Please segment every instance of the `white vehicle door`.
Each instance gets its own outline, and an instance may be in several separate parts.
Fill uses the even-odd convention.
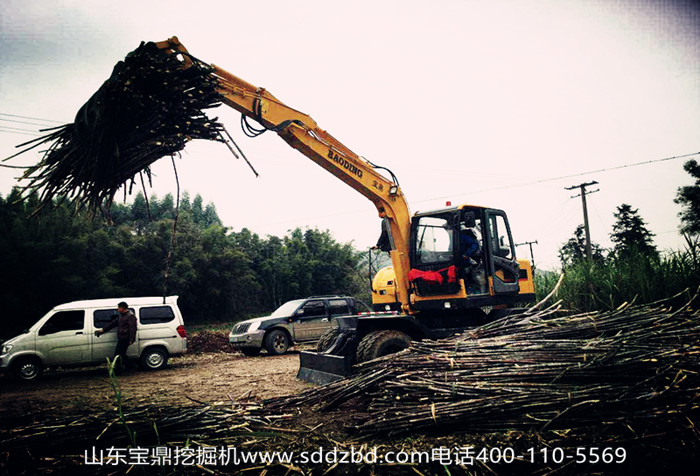
[[[95,331],[104,327],[119,315],[115,307],[108,309],[101,309],[93,311],[92,318],[93,328],[90,337],[92,345],[91,354],[91,360],[95,363],[106,363],[106,358],[113,359],[117,341],[117,335],[116,328],[109,331],[99,336],[95,336]]]
[[[90,362],[90,346],[89,337],[86,332],[85,311],[81,310],[58,311],[47,320],[37,332],[36,343],[37,352],[44,357],[46,366],[70,365],[86,364]]]

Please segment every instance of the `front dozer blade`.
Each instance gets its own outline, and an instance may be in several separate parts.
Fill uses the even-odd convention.
[[[327,353],[302,351],[300,354],[300,368],[297,375],[298,378],[313,384],[323,385],[337,381],[349,376],[351,372],[350,365],[347,357],[339,355],[332,355]]]
[[[323,385],[337,381],[345,378],[352,374],[352,367],[355,361],[355,355],[357,347],[357,340],[355,331],[345,331],[340,333],[333,344],[324,352],[312,352],[304,351],[300,352],[300,368],[297,375],[298,378],[314,384]]]

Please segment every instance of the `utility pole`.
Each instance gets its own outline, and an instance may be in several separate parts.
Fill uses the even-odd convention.
[[[586,187],[598,184],[597,180],[592,182],[582,183],[581,184],[564,188],[567,190],[573,190],[579,188],[581,193],[570,198],[575,198],[581,195],[584,220],[584,225],[586,241],[586,253],[588,262],[592,261],[592,253],[590,233],[586,199],[586,195],[600,191],[598,189],[588,192],[586,191]]]
[[[538,243],[537,239],[536,241],[529,241],[521,243],[517,243],[513,246],[518,246],[529,245],[531,259],[533,271],[535,268],[535,263],[532,244],[538,244]]]

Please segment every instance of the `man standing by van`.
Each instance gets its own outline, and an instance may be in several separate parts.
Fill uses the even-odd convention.
[[[127,356],[127,350],[129,346],[135,342],[137,325],[136,320],[136,316],[130,311],[127,302],[120,302],[118,305],[118,317],[114,319],[103,328],[97,331],[97,335],[101,335],[113,328],[117,326],[117,344],[115,350],[115,357],[119,356],[120,360],[119,367],[122,369],[130,369],[135,367]]]

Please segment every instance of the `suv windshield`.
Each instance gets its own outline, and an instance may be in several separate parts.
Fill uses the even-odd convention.
[[[306,300],[303,299],[289,301],[282,305],[274,311],[271,315],[271,317],[282,317],[291,316],[294,311]]]

